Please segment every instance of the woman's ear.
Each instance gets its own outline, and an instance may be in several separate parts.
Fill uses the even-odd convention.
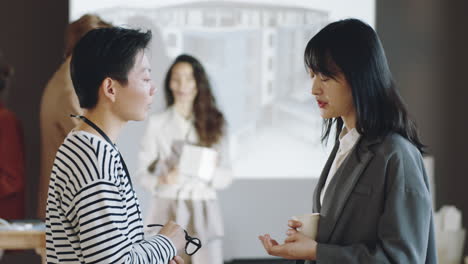
[[[115,102],[116,98],[116,94],[117,88],[116,90],[116,85],[118,85],[118,82],[108,77],[103,80],[103,81],[100,88],[101,91],[104,96],[104,98],[108,98],[111,102]]]

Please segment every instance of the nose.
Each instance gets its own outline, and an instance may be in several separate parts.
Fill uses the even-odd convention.
[[[312,95],[315,95],[316,96],[321,94],[322,92],[322,90],[320,86],[320,82],[317,79],[319,78],[313,78],[312,81],[312,87],[311,91]]]
[[[156,91],[156,87],[154,83],[152,81],[150,91],[150,96],[153,96],[154,95]]]
[[[190,89],[189,88],[188,81],[184,80],[181,80],[179,84],[179,90],[183,92],[188,92],[186,91]]]

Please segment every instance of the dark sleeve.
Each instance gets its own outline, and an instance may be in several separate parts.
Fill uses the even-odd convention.
[[[432,212],[431,199],[425,178],[425,172],[421,162],[413,157],[405,158],[396,156],[389,161],[387,172],[387,176],[393,180],[388,186],[383,213],[378,222],[378,240],[376,244],[360,243],[342,246],[318,243],[317,250],[317,263],[396,263],[426,263],[426,258],[432,227]]]

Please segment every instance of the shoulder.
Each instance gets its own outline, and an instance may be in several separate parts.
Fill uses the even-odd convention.
[[[64,63],[52,76],[47,83],[42,95],[41,102],[41,111],[47,111],[49,115],[53,115],[56,113],[60,115],[60,111],[56,111],[56,105],[69,104],[71,98],[77,97],[76,96],[71,79],[69,75],[68,66]]]
[[[12,112],[6,108],[0,108],[0,122],[1,120],[2,124],[4,123],[17,123],[18,121],[18,120],[13,112]]]
[[[421,153],[418,148],[407,139],[400,135],[396,133],[390,133],[382,139],[380,143],[373,148],[376,154],[385,156],[390,157],[407,158],[412,157],[417,159],[422,158]]]
[[[10,119],[14,120],[16,119],[15,114],[6,108],[0,107],[0,118],[2,121],[5,120]]]
[[[58,92],[64,90],[69,90],[70,87],[73,91],[73,87],[71,81],[69,69],[69,64],[66,60],[65,62],[61,64],[59,68],[57,70],[51,77],[48,82],[47,82],[45,91],[47,94],[53,91]]]
[[[102,172],[103,165],[109,166],[115,162],[118,158],[118,152],[108,143],[97,136],[83,131],[72,131],[67,136],[62,144],[59,148],[56,158],[55,165],[59,167],[66,168],[71,172],[71,176],[86,183],[90,181],[99,180],[105,177]]]
[[[0,110],[0,128],[15,128],[20,127],[20,121],[19,121],[14,113],[6,109],[2,110]]]
[[[386,165],[385,170],[389,181],[394,183],[400,189],[409,192],[423,194],[428,197],[428,181],[425,170],[422,155],[416,146],[412,144],[409,140],[396,133],[393,133],[386,136],[375,148],[375,156],[383,160]]]
[[[161,112],[153,114],[148,118],[148,127],[159,127],[164,125],[173,120],[173,112],[172,107],[170,107]]]

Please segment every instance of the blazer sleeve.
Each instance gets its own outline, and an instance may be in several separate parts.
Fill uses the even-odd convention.
[[[80,119],[71,117],[70,114],[78,115],[82,115],[83,111],[80,107],[79,102],[77,96],[73,90],[64,92],[62,98],[64,99],[60,102],[61,106],[57,108],[62,110],[56,113],[56,115],[59,115],[56,120],[57,120],[57,126],[59,127],[62,138],[65,138],[72,129],[78,125]]]
[[[425,263],[427,250],[429,246],[429,237],[432,227],[432,212],[431,199],[428,188],[424,168],[420,157],[396,155],[389,159],[387,170],[387,178],[386,197],[382,214],[378,222],[378,243],[362,243],[346,245],[335,245],[319,243],[317,247],[317,263],[398,263]]]

